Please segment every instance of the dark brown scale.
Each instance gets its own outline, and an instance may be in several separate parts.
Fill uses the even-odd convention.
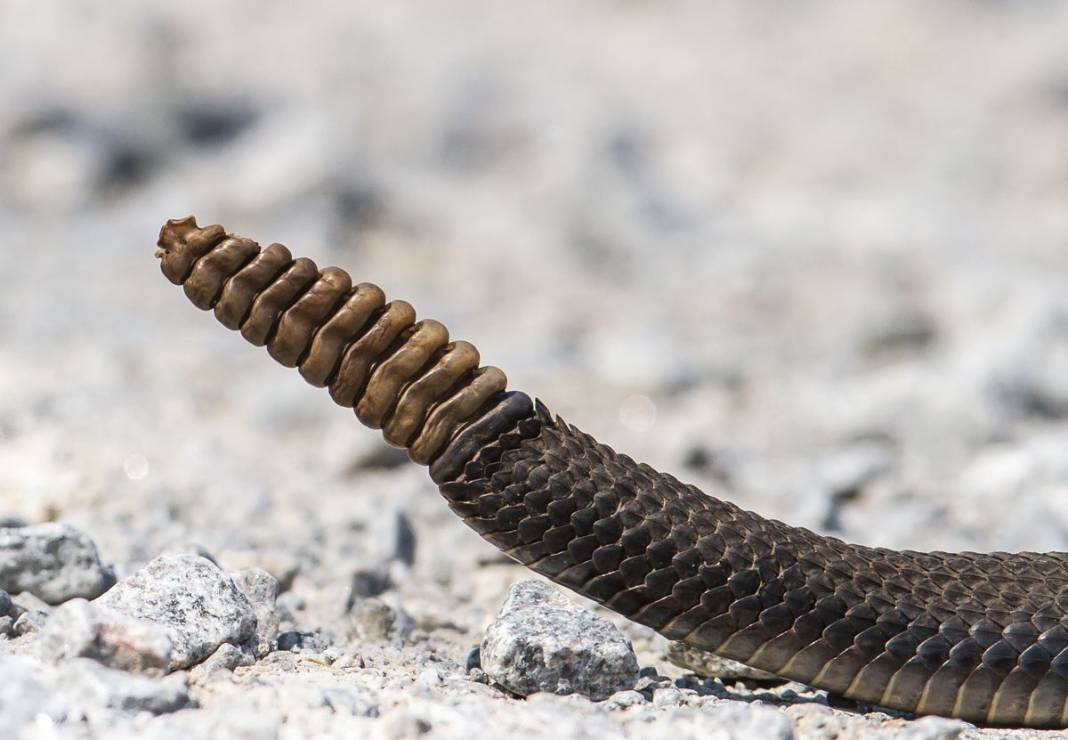
[[[163,273],[203,309],[214,306],[217,318],[288,365],[299,364],[301,374],[315,386],[329,385],[332,397],[425,465],[452,510],[493,545],[547,577],[675,639],[852,698],[903,710],[960,717],[977,723],[1055,727],[1068,725],[1068,553],[915,553],[855,546],[761,517],[714,498],[601,445],[518,392],[507,392],[505,375],[495,367],[478,367],[478,352],[466,342],[449,343],[448,334],[438,322],[416,322],[415,311],[404,301],[387,302],[380,289],[366,282],[351,288],[348,275],[334,267],[320,272],[310,260],[291,260],[288,250],[275,244],[262,252],[250,241],[227,236],[220,226],[199,228],[192,218],[168,222],[159,240]]]

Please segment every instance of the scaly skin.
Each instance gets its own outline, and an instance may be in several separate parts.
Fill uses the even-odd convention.
[[[478,352],[468,342],[449,342],[447,330],[436,321],[415,322],[415,312],[405,301],[388,302],[375,285],[353,283],[344,271],[293,258],[280,244],[262,250],[251,240],[229,236],[220,226],[199,227],[192,218],[167,222],[158,240],[163,271],[200,309],[213,309],[219,319],[317,386],[328,386],[333,398],[424,465],[453,510],[470,526],[512,558],[559,583],[673,639],[849,698],[907,711],[963,718],[980,724],[1068,727],[1068,554],[903,552],[852,545],[744,511],[603,446],[518,392],[506,392],[503,372],[478,366]]]

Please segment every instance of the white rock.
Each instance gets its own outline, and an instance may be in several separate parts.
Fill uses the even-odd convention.
[[[56,522],[15,528],[0,528],[0,588],[11,593],[30,592],[49,604],[58,604],[75,597],[91,599],[100,595],[115,583],[113,571],[101,563],[95,544],[83,533],[67,525]]]
[[[235,584],[247,598],[253,609],[257,623],[253,638],[255,655],[262,657],[273,649],[279,633],[280,617],[276,601],[279,591],[279,582],[274,576],[260,568],[253,567],[230,573]]]
[[[113,668],[135,672],[158,672],[167,668],[170,662],[171,642],[165,629],[159,625],[148,621],[132,618],[98,603],[75,599],[56,609],[48,619],[37,641],[37,646],[42,657],[55,661],[67,658],[86,657]]]
[[[175,674],[161,678],[151,678],[109,668],[91,660],[80,658],[61,663],[54,677],[56,691],[62,686],[63,698],[74,710],[85,711],[100,708],[106,708],[130,713],[147,712],[154,714],[170,713],[186,707],[193,703],[187,688],[187,675]]]
[[[238,647],[229,643],[223,643],[208,659],[193,667],[190,672],[191,678],[195,681],[203,681],[219,672],[228,672],[239,666],[248,666],[255,662],[254,656]]]
[[[402,607],[388,603],[381,598],[366,598],[355,602],[351,610],[350,618],[353,636],[362,641],[379,642],[404,643],[414,628],[414,620]]]
[[[45,612],[34,610],[29,610],[20,614],[12,626],[11,631],[18,636],[22,636],[32,634],[41,631],[44,627],[47,621],[49,615]]]
[[[635,690],[626,690],[617,692],[611,695],[606,703],[622,708],[639,705],[646,703],[646,699],[643,694]]]
[[[239,644],[250,638],[256,626],[256,617],[252,606],[230,576],[206,559],[193,555],[170,555],[157,558],[118,584],[99,600],[101,604],[132,617],[156,623],[165,629],[172,645],[169,669],[174,670],[191,666],[207,658],[223,643]]]
[[[519,582],[513,586],[495,621],[487,630],[480,647],[482,669],[497,683],[510,691],[524,696],[540,691],[562,694],[578,693],[595,700],[606,699],[614,693],[633,688],[638,677],[638,664],[630,643],[614,625],[577,606],[553,588],[539,581]]]

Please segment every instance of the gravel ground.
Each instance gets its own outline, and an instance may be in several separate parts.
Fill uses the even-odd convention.
[[[443,322],[566,418],[614,447],[767,515],[867,544],[924,549],[1066,549],[1068,537],[1068,105],[1068,5],[1050,2],[679,3],[617,2],[281,3],[283,2],[0,2],[0,583],[0,734],[3,738],[232,738],[373,737],[930,738],[1027,736],[932,718],[913,720],[832,701],[821,692],[744,677],[700,678],[668,661],[665,640],[584,604],[623,632],[610,640],[621,687],[606,700],[509,690],[472,653],[526,571],[509,564],[450,514],[426,475],[301,380],[194,309],[160,274],[152,253],[160,224],[185,213],[349,270]],[[543,619],[585,619],[546,594]]]

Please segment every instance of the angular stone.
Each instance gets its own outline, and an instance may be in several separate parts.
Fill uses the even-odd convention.
[[[208,658],[190,671],[191,679],[195,682],[201,682],[206,680],[216,673],[233,671],[235,667],[252,665],[256,660],[249,652],[229,643],[224,643]]]
[[[235,584],[247,598],[252,607],[256,617],[257,623],[253,639],[253,649],[257,657],[263,657],[272,650],[278,637],[280,618],[276,601],[279,591],[279,581],[265,570],[253,567],[230,573]]]
[[[46,659],[56,661],[67,658],[86,657],[110,667],[133,672],[161,672],[169,666],[171,653],[171,642],[164,627],[151,622],[132,618],[98,603],[90,603],[80,598],[66,603],[53,612],[41,632],[37,644],[40,655]]]
[[[12,627],[12,632],[18,636],[22,636],[38,632],[42,630],[46,623],[49,615],[47,613],[35,610],[27,610],[19,615]]]
[[[411,633],[414,626],[413,618],[402,608],[394,606],[379,598],[367,598],[356,602],[351,610],[350,615],[353,636],[357,639],[374,642],[391,642],[395,644],[403,643]]]
[[[15,528],[0,528],[0,588],[11,593],[29,592],[50,604],[58,604],[76,597],[92,599],[103,593],[116,582],[113,571],[101,563],[95,544],[85,534],[65,524],[48,523]]]
[[[97,602],[133,618],[152,622],[163,627],[171,641],[172,650],[168,670],[188,667],[208,658],[222,643],[241,644],[252,635],[256,627],[256,617],[252,606],[230,576],[206,559],[195,555],[182,554],[160,556],[118,584]]]
[[[603,700],[615,693],[633,688],[638,678],[638,664],[630,643],[614,625],[577,606],[552,587],[538,581],[529,580],[514,584],[494,623],[487,630],[480,647],[482,668],[496,683],[514,693],[526,696],[538,692],[561,694],[578,693],[595,700]]]

